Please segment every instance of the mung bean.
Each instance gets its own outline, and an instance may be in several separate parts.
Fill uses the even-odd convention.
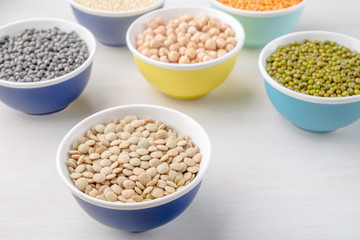
[[[360,54],[344,46],[332,41],[303,40],[302,42],[296,42],[286,45],[280,46],[267,60],[266,65],[266,69],[270,76],[280,84],[294,91],[309,95],[323,97],[345,97],[360,94]]]

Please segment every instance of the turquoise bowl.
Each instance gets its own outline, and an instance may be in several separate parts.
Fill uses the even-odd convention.
[[[298,22],[300,18],[303,9],[307,1],[308,0],[304,0],[300,3],[292,7],[284,9],[273,11],[254,11],[242,10],[230,7],[225,5],[221,3],[216,0],[211,0],[211,6],[215,8],[225,12],[231,15],[237,19],[243,26],[245,31],[245,40],[244,47],[249,48],[261,48],[263,47],[272,40],[287,33],[291,32]]]
[[[280,114],[288,120],[294,125],[301,129],[311,132],[315,132],[319,133],[328,132],[347,126],[356,121],[360,118],[360,95],[356,95],[345,97],[330,98],[313,96],[300,93],[291,90],[283,86],[274,80],[266,71],[266,59],[281,45],[285,45],[296,41],[300,42],[306,39],[311,40],[318,40],[322,41],[327,40],[336,42],[360,53],[360,40],[346,35],[331,32],[319,31],[306,31],[293,33],[280,37],[272,41],[264,47],[260,54],[258,63],[260,72],[265,80],[265,85],[266,91],[271,102]]]

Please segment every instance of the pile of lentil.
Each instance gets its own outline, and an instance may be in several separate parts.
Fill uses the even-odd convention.
[[[179,190],[190,183],[195,177],[198,171],[202,156],[198,148],[187,135],[179,135],[164,122],[150,119],[139,119],[135,116],[126,116],[126,117],[94,126],[87,132],[86,136],[80,138],[73,143],[73,149],[69,151],[69,157],[67,161],[70,172],[70,176],[77,188],[82,192],[98,199],[114,202],[130,203],[147,201],[169,195]]]
[[[65,32],[56,27],[48,29],[34,29],[36,28],[27,29],[13,36],[5,36],[0,39],[0,79],[15,82],[34,82],[47,80],[62,76],[74,70],[86,61],[89,55],[88,49],[85,42],[81,39],[76,32]]]
[[[294,91],[310,95],[324,97],[343,97],[360,94],[360,56],[357,52],[331,41],[313,41],[305,40],[301,42],[295,42],[284,46],[280,46],[267,60],[266,69],[270,76],[274,78],[277,82]]]
[[[98,10],[117,12],[118,11],[128,11],[135,10],[147,7],[152,5],[159,1],[160,0],[76,0],[74,1],[86,7]]]
[[[166,23],[161,16],[147,23],[147,29],[141,34],[137,35],[137,50],[142,54],[152,59],[168,63],[191,64],[209,61],[222,56],[226,54],[234,48],[237,42],[233,29],[227,24],[223,24],[217,19],[206,15],[202,15],[195,17],[189,14],[182,14],[179,18],[171,19]]]
[[[230,7],[231,7],[243,10],[254,11],[273,11],[288,8],[296,5],[303,1],[301,0],[216,0],[219,2]]]

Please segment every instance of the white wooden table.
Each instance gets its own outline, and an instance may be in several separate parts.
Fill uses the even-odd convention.
[[[261,239],[272,240],[287,239],[360,239],[360,121],[340,130],[326,134],[313,134],[297,129],[277,113],[267,98],[262,78],[257,68],[257,61],[260,49],[241,49],[235,68],[225,83],[203,98],[189,101],[177,100],[163,95],[146,82],[136,67],[128,48],[113,48],[98,44],[90,82],[81,96],[64,111],[44,116],[32,116],[13,110],[0,102],[0,239],[108,239],[204,239],[208,240],[227,239],[248,240]],[[58,177],[55,166],[55,154],[61,139],[72,126],[89,115],[109,107],[134,103],[146,103],[167,106],[181,111],[191,116],[202,124],[210,135],[213,147],[212,164],[197,197],[185,213],[170,223],[158,229],[138,234],[132,234],[108,228],[94,221],[79,207]],[[344,33],[360,39],[360,0],[310,0],[304,10],[302,17],[294,31],[309,30],[325,30]],[[0,25],[17,20],[36,17],[54,17],[76,21],[66,0],[0,0]],[[207,0],[167,0],[165,7],[185,5],[210,6]]]

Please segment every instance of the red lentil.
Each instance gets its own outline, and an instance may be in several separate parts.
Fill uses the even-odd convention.
[[[256,11],[273,11],[291,7],[300,3],[303,0],[216,0],[219,2],[230,7],[231,7],[243,10]]]

